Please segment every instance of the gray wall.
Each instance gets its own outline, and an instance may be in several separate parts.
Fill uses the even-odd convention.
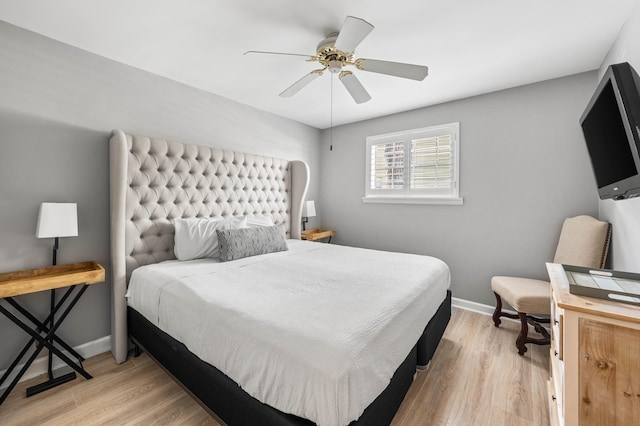
[[[78,203],[79,237],[61,239],[59,264],[92,259],[109,268],[108,138],[112,129],[119,128],[130,133],[162,137],[278,157],[308,161],[312,171],[309,197],[313,199],[318,194],[320,134],[318,130],[143,71],[108,60],[21,29],[0,21],[0,194],[0,272],[50,265],[52,240],[34,238],[39,203],[46,201]],[[90,287],[59,333],[74,346],[110,335],[110,283]],[[5,369],[27,339],[24,333],[2,315],[0,322],[3,349],[0,353],[0,370]],[[46,312],[48,296],[44,293],[20,297],[22,303],[42,313]]]
[[[640,198],[620,201],[602,200],[599,204],[601,218],[612,223],[612,236],[611,249],[612,269],[640,273]],[[626,23],[609,53],[605,59],[599,71],[599,77],[603,75],[609,65],[622,62],[629,62],[640,73],[640,2]]]
[[[596,71],[530,85],[339,127],[333,129],[333,151],[329,151],[330,131],[324,131],[320,181],[321,195],[316,208],[322,215],[323,226],[337,230],[336,243],[379,249],[431,255],[441,258],[451,266],[453,296],[490,305],[495,302],[490,287],[490,276],[502,274],[546,279],[545,261],[552,261],[563,218],[580,214],[598,215],[597,194],[578,120],[595,84]],[[365,141],[366,136],[445,123],[460,121],[461,171],[460,192],[465,204],[461,206],[365,204],[360,200],[364,193]]]

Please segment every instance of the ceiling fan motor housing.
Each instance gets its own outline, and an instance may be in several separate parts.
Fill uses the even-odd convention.
[[[317,45],[316,55],[315,60],[316,60],[327,68],[330,73],[341,73],[343,66],[349,64],[352,59],[352,54],[343,52],[335,48],[335,43],[339,34],[337,32],[331,33]]]

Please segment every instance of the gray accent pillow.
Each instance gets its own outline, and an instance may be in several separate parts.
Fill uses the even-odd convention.
[[[281,224],[276,226],[262,226],[254,228],[249,228],[222,230],[216,230],[220,251],[220,261],[229,261],[239,259],[246,257],[288,250],[284,228]]]

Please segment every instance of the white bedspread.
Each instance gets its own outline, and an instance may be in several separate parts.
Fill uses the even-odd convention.
[[[185,344],[189,350],[224,373],[255,398],[282,411],[310,419],[320,425],[344,425],[359,418],[363,411],[387,386],[394,372],[407,355],[444,298],[450,282],[449,267],[441,260],[430,257],[360,249],[342,246],[294,240],[288,240],[289,251],[258,256],[222,263],[207,259],[184,262],[172,261],[140,267],[133,272],[127,296],[129,304],[159,328]]]

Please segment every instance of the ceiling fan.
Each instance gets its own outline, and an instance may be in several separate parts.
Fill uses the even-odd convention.
[[[351,70],[342,69],[346,66],[353,66],[359,70],[383,74],[421,81],[427,76],[429,69],[425,66],[362,58],[354,59],[354,50],[375,27],[361,18],[347,16],[341,30],[327,35],[317,46],[316,54],[312,56],[301,54],[259,51],[249,51],[244,53],[274,54],[306,57],[308,62],[319,62],[323,68],[312,71],[280,93],[280,97],[291,97],[320,76],[327,70],[331,73],[338,74],[340,80],[357,104],[366,102],[372,98]]]

